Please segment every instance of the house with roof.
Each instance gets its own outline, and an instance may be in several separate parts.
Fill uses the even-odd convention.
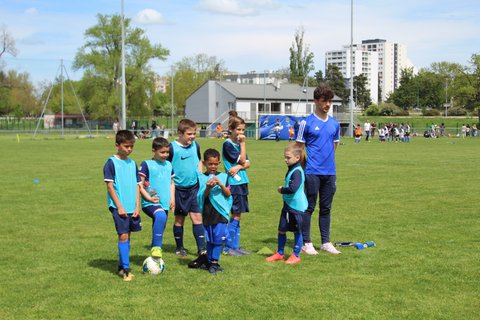
[[[186,117],[200,123],[210,124],[209,130],[213,130],[216,123],[221,123],[225,129],[228,119],[228,112],[232,110],[236,111],[247,123],[251,125],[255,124],[255,128],[259,127],[260,116],[294,116],[301,117],[310,114],[314,111],[315,105],[313,101],[313,93],[316,87],[303,87],[297,84],[288,84],[277,82],[269,84],[251,84],[223,81],[218,81],[210,80],[205,83],[187,98],[185,110]],[[333,105],[330,111],[330,115],[334,115],[342,106],[342,102],[340,98],[335,96],[333,100]]]

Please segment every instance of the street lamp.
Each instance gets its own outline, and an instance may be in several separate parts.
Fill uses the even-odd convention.
[[[353,66],[353,0],[351,0],[351,29],[350,50],[350,100],[350,111],[349,132],[349,136],[353,138],[354,119],[353,114],[354,105],[353,96],[353,71],[354,73]]]
[[[122,0],[121,5],[121,54],[122,88],[122,129],[126,129],[126,94],[125,68],[125,38],[124,15],[124,0]]]

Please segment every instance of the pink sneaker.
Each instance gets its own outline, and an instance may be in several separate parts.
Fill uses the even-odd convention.
[[[285,262],[285,264],[296,264],[300,262],[301,261],[300,257],[296,257],[295,254],[292,254]]]
[[[335,254],[336,255],[342,253],[336,249],[331,242],[329,242],[321,245],[320,250],[331,254]]]
[[[302,251],[307,254],[310,255],[317,255],[318,253],[315,249],[312,243],[305,243],[303,247],[302,245]]]

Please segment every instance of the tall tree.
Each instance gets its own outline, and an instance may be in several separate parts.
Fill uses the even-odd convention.
[[[174,69],[173,83],[174,93],[174,102],[178,111],[183,113],[187,98],[196,90],[208,80],[220,80],[222,75],[225,71],[224,62],[216,57],[207,55],[202,53],[194,56],[185,57],[180,61],[175,64]],[[171,83],[169,83],[167,91],[171,92]]]
[[[313,63],[314,55],[310,50],[308,45],[304,44],[304,29],[305,28],[301,27],[295,31],[294,41],[290,49],[290,83],[297,83],[302,85],[310,72],[314,70],[314,61]]]
[[[32,116],[38,113],[38,107],[39,103],[35,94],[34,88],[28,73],[19,73],[15,70],[11,70],[6,74],[0,71],[0,80],[2,83],[0,90],[0,114],[5,115],[14,115],[18,117],[25,116]]]
[[[330,64],[327,68],[325,76],[325,79],[327,83],[332,89],[337,96],[341,98],[343,103],[347,103],[349,100],[349,90],[346,85],[346,81],[338,67],[338,66]]]
[[[97,15],[98,23],[85,31],[86,44],[79,49],[76,55],[73,67],[77,69],[83,68],[85,71],[80,89],[80,93],[85,103],[85,108],[90,115],[97,118],[112,118],[120,113],[121,63],[121,15],[102,15]],[[125,67],[127,90],[127,115],[147,115],[152,113],[152,101],[155,91],[155,75],[149,64],[152,59],[165,60],[170,52],[159,44],[151,44],[143,29],[130,27],[130,19],[125,19]]]
[[[7,53],[13,56],[17,56],[17,49],[15,44],[15,40],[10,34],[7,29],[8,28],[4,25],[3,24],[0,28],[0,58],[2,57],[4,53]]]
[[[367,78],[364,74],[360,74],[360,75],[354,77],[353,86],[354,84],[354,101],[355,99],[357,105],[361,106],[364,111],[372,102],[370,94],[370,90],[367,87],[368,83],[368,79]]]

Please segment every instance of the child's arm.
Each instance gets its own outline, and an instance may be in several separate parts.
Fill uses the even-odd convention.
[[[124,217],[128,216],[127,215],[127,213],[120,201],[117,195],[113,185],[113,181],[106,181],[107,191],[115,204],[116,205],[119,216]]]
[[[136,204],[135,211],[133,213],[132,217],[135,218],[139,216],[140,214],[140,188],[141,188],[140,184],[137,184],[136,197]]]
[[[151,197],[149,193],[145,190],[144,185],[146,179],[145,176],[141,175],[140,174],[141,179],[141,183],[139,187],[141,196],[146,200],[153,203],[159,203],[159,198],[158,194],[156,197]]]
[[[170,203],[169,205],[171,210],[173,211],[175,208],[175,186],[174,181],[172,176],[170,188]]]
[[[238,161],[238,162],[240,165],[244,165],[247,161],[246,156],[247,152],[246,149],[246,145],[245,141],[246,139],[245,135],[242,134],[237,136],[237,140],[239,141],[240,147],[240,155]]]
[[[277,191],[282,194],[292,194],[296,192],[299,188],[301,185],[302,181],[302,177],[300,171],[296,171],[294,172],[293,172],[290,179],[288,183],[288,187],[278,187]]]
[[[231,194],[231,192],[229,188],[222,184],[220,180],[216,177],[214,176],[208,180],[212,182],[212,187],[216,185],[220,186],[220,187],[222,190],[222,192],[225,197],[229,197]],[[207,183],[207,188],[208,186],[208,181]],[[210,190],[209,191],[210,193]]]

